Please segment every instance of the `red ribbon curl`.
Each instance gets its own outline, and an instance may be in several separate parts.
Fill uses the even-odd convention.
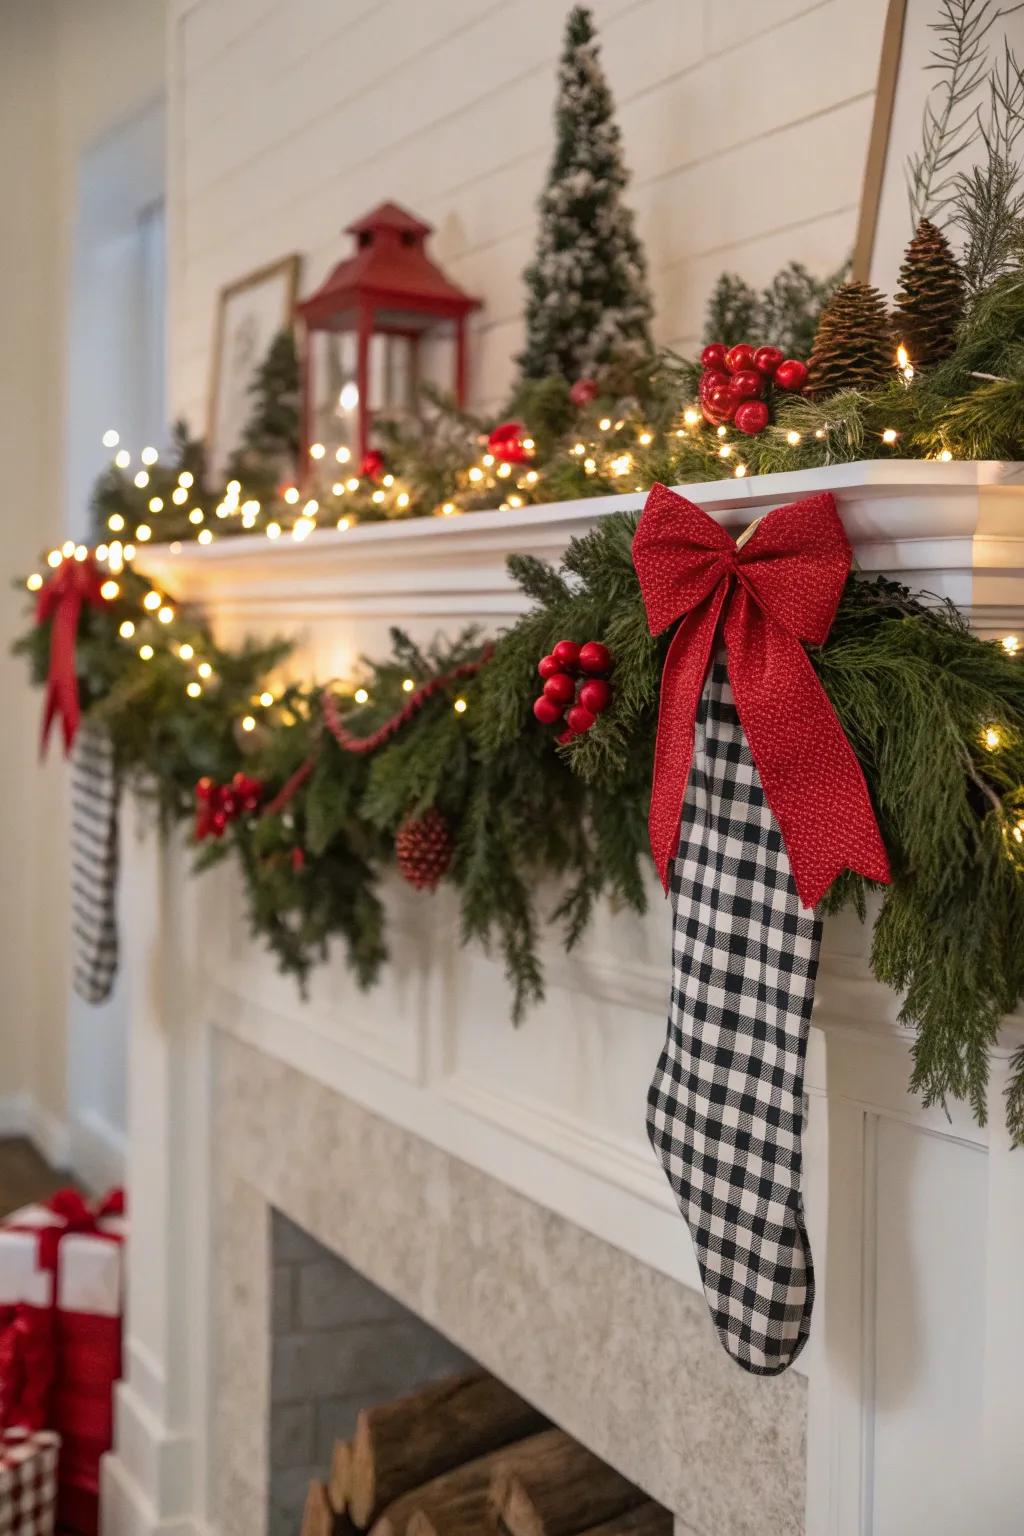
[[[826,641],[851,564],[852,552],[830,494],[818,494],[768,513],[742,548],[703,510],[659,484],[650,491],[633,544],[633,556],[652,635],[679,621],[663,669],[649,824],[651,848],[664,887],[676,849],[693,749],[696,714],[720,619],[735,704],[769,804],[779,824],[802,905],[812,909],[845,867],[883,884],[890,880],[888,861],[861,768],[802,646]]]
[[[50,654],[40,749],[44,754],[54,717],[60,717],[66,754],[70,753],[79,726],[81,714],[75,660],[76,639],[83,603],[101,605],[101,577],[90,554],[83,560],[65,559],[39,593],[36,614],[37,625],[51,620]]]

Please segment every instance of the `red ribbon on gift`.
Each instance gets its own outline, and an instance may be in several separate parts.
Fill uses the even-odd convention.
[[[649,824],[651,848],[664,887],[676,849],[693,750],[696,714],[720,619],[735,704],[769,804],[779,824],[802,905],[812,909],[844,868],[887,884],[890,870],[862,770],[805,652],[804,644],[822,645],[828,636],[851,564],[851,549],[830,494],[818,494],[768,513],[742,548],[701,508],[660,485],[652,487],[633,544],[633,556],[652,635],[679,621],[663,669]]]
[[[79,724],[81,715],[75,659],[76,641],[83,603],[97,605],[101,603],[101,579],[93,558],[90,554],[84,559],[65,559],[39,593],[36,614],[37,625],[51,620],[50,654],[40,749],[44,754],[54,717],[60,716],[66,753],[70,753]]]

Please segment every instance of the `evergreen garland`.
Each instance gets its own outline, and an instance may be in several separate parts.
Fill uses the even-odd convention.
[[[829,298],[846,277],[847,265],[824,279],[815,278],[801,262],[792,261],[782,268],[759,295],[744,279],[733,273],[724,273],[718,280],[707,304],[703,343],[721,342],[727,347],[740,343],[778,346],[787,357],[805,358],[810,352],[820,317]]]
[[[517,1016],[543,993],[538,934],[555,923],[570,947],[578,942],[600,897],[643,912],[650,887],[646,821],[661,666],[670,636],[651,639],[630,553],[636,515],[613,513],[569,547],[560,571],[528,556],[510,561],[513,576],[534,605],[496,644],[488,662],[471,676],[439,688],[401,729],[372,754],[346,753],[323,725],[318,693],[287,688],[248,737],[235,731],[236,722],[286,648],[219,649],[203,625],[186,617],[176,634],[189,637],[189,661],[167,645],[147,662],[118,636],[118,623],[139,612],[142,580],[127,572],[119,599],[83,615],[78,662],[86,714],[110,732],[120,770],[157,801],[166,822],[191,814],[193,785],[203,773],[225,782],[242,765],[274,794],[291,781],[295,791],[230,824],[222,839],[198,846],[200,868],[234,854],[245,879],[251,928],[302,983],[337,936],[360,983],[370,984],[387,956],[378,879],[395,866],[395,836],[408,820],[435,811],[454,829],[454,852],[446,880],[458,894],[464,938],[500,947]],[[894,882],[879,893],[871,960],[875,977],[904,993],[902,1020],[915,1031],[913,1087],[931,1104],[964,1097],[983,1120],[989,1056],[1001,1020],[1024,991],[1024,666],[998,645],[973,638],[953,608],[925,604],[889,581],[849,579],[828,643],[810,658],[865,771],[891,861]],[[531,718],[538,660],[559,638],[601,636],[615,657],[615,703],[590,733],[560,747]],[[392,657],[366,668],[367,703],[343,700],[347,730],[369,736],[409,696],[405,684],[439,678],[482,653],[482,637],[473,631],[423,650],[396,631]],[[831,888],[825,907],[867,909],[867,882],[847,873]],[[186,700],[183,681],[199,655],[210,658],[217,680],[201,699]],[[1024,1055],[1006,1107],[1013,1136],[1024,1141]],[[49,632],[34,627],[21,643],[40,682],[45,674]],[[540,894],[553,879],[560,893],[548,911]]]
[[[621,200],[628,181],[611,95],[600,63],[591,12],[578,5],[569,14],[559,73],[555,151],[547,185],[539,202],[540,227],[535,259],[524,274],[527,291],[525,348],[518,361],[523,378],[534,380],[558,373],[571,380],[591,375],[622,352],[642,354],[651,350],[649,329],[652,311],[644,254],[634,228],[632,213]]]

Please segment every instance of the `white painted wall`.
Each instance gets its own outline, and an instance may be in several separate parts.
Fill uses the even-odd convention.
[[[163,94],[165,52],[163,0],[0,0],[0,205],[4,215],[0,245],[0,461],[4,466],[4,579],[0,583],[0,677],[6,729],[0,763],[0,848],[3,856],[0,907],[0,1129],[30,1130],[56,1161],[67,1156],[67,909],[65,773],[56,753],[41,772],[37,762],[39,696],[26,684],[24,664],[7,658],[7,642],[24,624],[25,602],[8,588],[8,577],[36,566],[39,550],[63,538],[66,510],[65,431],[77,176],[84,153]]]
[[[521,271],[533,252],[536,201],[551,151],[555,67],[569,0],[178,0],[172,32],[171,94],[172,402],[198,424],[204,420],[214,304],[219,287],[291,249],[305,254],[304,291],[309,291],[348,245],[341,228],[387,196],[405,203],[436,225],[434,249],[452,276],[486,303],[473,325],[471,393],[477,402],[497,403],[508,385],[521,336]],[[658,341],[682,347],[698,338],[708,290],[725,267],[762,282],[793,257],[824,273],[838,265],[852,247],[871,115],[885,0],[594,0],[595,11],[634,183],[630,192],[652,267]]]

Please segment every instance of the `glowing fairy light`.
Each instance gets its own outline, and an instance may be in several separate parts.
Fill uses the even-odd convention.
[[[369,695],[368,690],[364,687],[360,687],[355,690],[353,697],[356,703],[360,705],[366,704],[369,700]]]

